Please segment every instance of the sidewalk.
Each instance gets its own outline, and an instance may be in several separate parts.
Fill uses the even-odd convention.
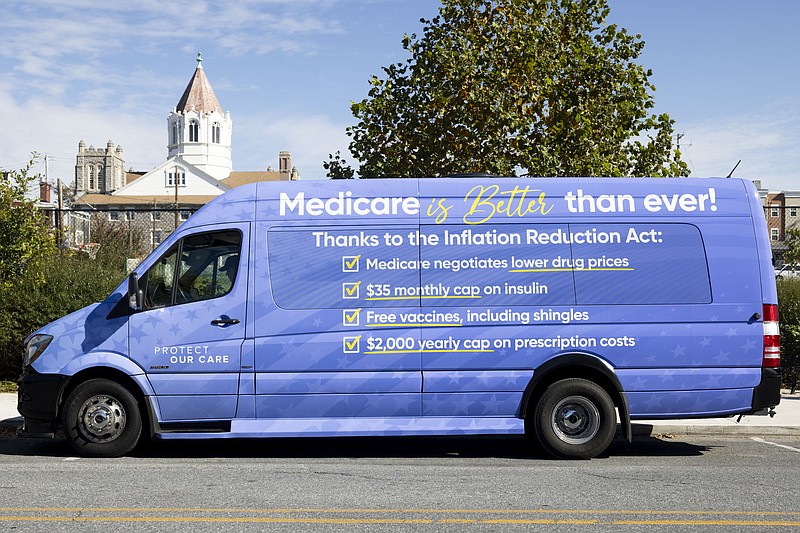
[[[737,417],[725,418],[674,420],[638,420],[633,422],[634,435],[642,436],[653,435],[725,435],[774,436],[778,435],[789,436],[800,436],[800,394],[789,395],[788,391],[784,391],[780,405],[775,408],[777,414],[772,418],[765,416],[745,416],[740,423],[735,422]],[[0,393],[0,427],[20,427],[23,419],[16,410],[17,395],[12,393]]]

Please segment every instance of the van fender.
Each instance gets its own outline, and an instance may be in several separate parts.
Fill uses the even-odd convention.
[[[133,380],[139,387],[144,396],[153,396],[154,392],[150,383],[145,374],[144,370],[129,358],[121,354],[112,352],[93,352],[79,356],[70,361],[68,365],[64,367],[61,373],[71,377],[86,370],[95,370],[105,368],[113,369],[122,372]]]
[[[572,377],[579,377],[592,381],[606,389],[619,411],[620,420],[624,436],[628,442],[632,442],[632,430],[627,397],[612,365],[594,354],[582,353],[571,353],[557,356],[548,360],[534,370],[533,376],[523,394],[520,411],[520,417],[525,418],[530,400],[541,394],[546,386],[557,380]]]

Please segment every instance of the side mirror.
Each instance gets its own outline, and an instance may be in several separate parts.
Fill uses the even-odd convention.
[[[129,307],[131,311],[141,311],[143,306],[143,293],[139,286],[138,274],[136,272],[132,272],[129,276],[128,281],[128,289]]]

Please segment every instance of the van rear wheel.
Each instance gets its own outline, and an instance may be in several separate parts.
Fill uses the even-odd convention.
[[[98,457],[119,457],[131,451],[137,444],[142,432],[142,419],[136,399],[128,389],[116,382],[104,379],[92,379],[78,385],[70,394],[65,402],[63,412],[63,427],[71,448],[80,455]]]
[[[535,408],[532,423],[528,425],[535,433],[536,439],[544,450],[554,457],[584,459],[595,457],[604,451],[612,441],[616,430],[616,417],[613,403],[607,392],[600,386],[588,380],[573,378],[555,382],[546,389]]]

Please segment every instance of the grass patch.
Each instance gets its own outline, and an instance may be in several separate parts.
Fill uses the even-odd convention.
[[[0,393],[17,393],[17,384],[13,382],[9,381],[0,381]]]

